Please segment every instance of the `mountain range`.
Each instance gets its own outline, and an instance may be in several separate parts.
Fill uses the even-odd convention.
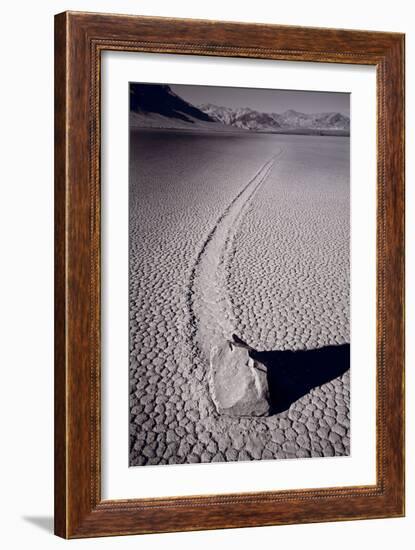
[[[132,126],[141,127],[180,129],[201,129],[215,131],[246,131],[282,133],[349,135],[350,131],[350,118],[337,112],[310,114],[302,113],[291,109],[281,113],[264,113],[247,107],[241,108],[233,108],[207,104],[196,106],[189,103],[174,93],[168,85],[156,84],[142,84],[132,83],[130,87],[130,102],[131,122]]]
[[[350,132],[350,118],[340,113],[334,112],[311,114],[306,114],[290,109],[280,114],[276,113],[264,113],[248,108],[238,108],[220,107],[210,104],[206,104],[198,106],[200,110],[215,120],[225,124],[256,131],[281,131],[285,129],[290,130],[334,130]]]

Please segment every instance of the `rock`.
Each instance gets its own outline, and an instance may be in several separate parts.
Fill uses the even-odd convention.
[[[211,396],[218,413],[236,417],[245,416],[264,416],[269,414],[270,409],[269,392],[266,367],[258,361],[253,359],[249,356],[249,349],[237,346],[230,342],[226,342],[220,347],[216,346],[212,348],[210,359],[209,385]]]

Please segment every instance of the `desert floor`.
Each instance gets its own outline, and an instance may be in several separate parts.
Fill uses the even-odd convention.
[[[239,133],[214,134],[179,131],[136,131],[131,131],[130,158],[130,465],[145,465],[344,455],[350,453],[349,370],[320,385],[318,369],[330,369],[337,356],[323,357],[309,354],[313,389],[302,387],[301,369],[296,373],[291,363],[291,398],[283,409],[265,418],[238,418],[218,415],[208,392],[209,349],[235,333],[258,351],[309,350],[335,345],[340,350],[349,340],[349,138]]]

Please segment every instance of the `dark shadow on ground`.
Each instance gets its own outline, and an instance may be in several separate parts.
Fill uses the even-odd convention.
[[[36,526],[37,527],[50,533],[53,533],[54,527],[54,522],[53,517],[49,516],[24,516],[22,519]]]
[[[271,405],[273,414],[285,411],[293,403],[313,389],[335,379],[345,373],[350,368],[350,344],[342,344],[344,345],[328,346],[312,350],[298,351],[269,351],[259,352],[249,347],[249,355],[264,364],[267,368],[267,373]],[[234,341],[247,345],[234,334]]]
[[[266,365],[271,404],[273,414],[287,410],[293,403],[316,387],[320,386],[338,377],[347,371],[350,365],[350,344],[344,344],[336,346],[328,346],[313,350],[301,351],[280,351],[260,352],[254,351],[250,352],[251,357],[260,361]]]

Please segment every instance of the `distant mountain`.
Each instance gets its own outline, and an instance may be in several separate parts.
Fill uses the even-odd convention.
[[[349,117],[335,112],[312,114],[301,113],[294,110],[288,110],[282,114],[274,113],[264,113],[248,108],[233,108],[217,106],[210,104],[199,105],[199,109],[208,115],[211,119],[216,120],[224,124],[255,131],[271,131],[282,133],[285,131],[301,131],[301,133],[317,133],[320,131],[331,131],[346,134],[350,133],[350,121]]]
[[[319,129],[330,129],[350,131],[350,118],[337,112],[333,112],[313,114],[306,114],[293,110],[289,110],[281,114],[273,114],[277,119],[282,127],[302,128]]]
[[[132,83],[130,86],[130,111],[139,114],[154,114],[173,119],[177,119],[191,124],[195,121],[213,122],[213,120],[210,116],[181,98],[171,90],[170,86],[158,84],[144,84]]]
[[[274,115],[260,112],[247,108],[238,108],[234,109],[227,107],[223,107],[210,104],[204,104],[199,106],[200,110],[209,115],[211,119],[221,122],[223,124],[230,125],[241,128],[252,130],[280,128],[280,125]]]
[[[143,128],[187,129],[221,132],[239,132],[247,131],[285,133],[350,135],[350,119],[340,113],[333,112],[314,114],[306,114],[292,110],[288,110],[281,114],[275,113],[264,113],[248,108],[232,108],[208,104],[197,106],[192,105],[173,92],[169,85],[133,83],[130,86],[130,103],[131,123],[132,127]]]

